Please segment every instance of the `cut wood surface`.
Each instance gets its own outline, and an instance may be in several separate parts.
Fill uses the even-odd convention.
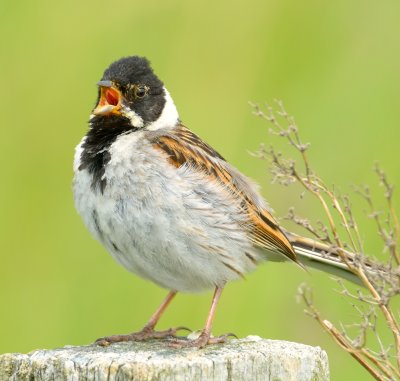
[[[100,347],[95,345],[81,346],[68,346],[61,348],[46,350],[36,350],[27,354],[15,353],[0,355],[0,380],[25,381],[42,381],[55,380],[78,381],[84,380],[103,381],[126,381],[175,380],[234,381],[238,380],[303,381],[329,381],[329,372],[327,354],[320,348],[291,342],[261,339],[255,335],[242,339],[234,339],[223,345],[212,345],[202,349],[174,349],[169,346],[167,341],[133,342],[113,344],[107,347]]]

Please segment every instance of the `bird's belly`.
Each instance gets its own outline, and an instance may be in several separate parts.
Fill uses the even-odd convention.
[[[94,236],[102,243],[114,258],[127,269],[168,289],[186,292],[195,292],[221,285],[230,280],[235,279],[254,268],[254,259],[257,255],[240,225],[239,207],[220,192],[215,191],[215,186],[200,178],[195,179],[191,173],[179,173],[175,168],[161,167],[159,161],[155,163],[149,162],[136,166],[131,162],[126,171],[121,171],[121,162],[114,171],[112,165],[106,171],[107,184],[103,192],[91,190],[90,175],[86,170],[75,173],[74,190],[76,206],[85,223]]]

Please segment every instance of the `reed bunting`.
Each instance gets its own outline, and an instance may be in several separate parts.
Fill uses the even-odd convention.
[[[128,270],[169,290],[168,296],[141,331],[125,335],[116,335],[97,339],[98,345],[107,345],[114,342],[169,337],[173,345],[179,347],[203,347],[208,344],[226,342],[228,335],[211,337],[211,328],[217,304],[226,283],[242,277],[263,261],[287,261],[323,268],[329,272],[346,272],[346,268],[334,254],[324,253],[315,242],[284,232],[271,214],[268,205],[259,193],[256,185],[231,165],[209,145],[182,124],[173,100],[163,83],[153,72],[146,58],[135,56],[120,59],[109,66],[98,83],[98,93],[96,105],[90,116],[89,129],[75,151],[73,188],[76,207],[85,224],[94,237],[101,242],[114,259]],[[155,331],[156,323],[177,292],[200,292],[214,287],[215,291],[205,326],[198,337],[193,339],[178,339],[175,335],[180,327],[163,331]]]

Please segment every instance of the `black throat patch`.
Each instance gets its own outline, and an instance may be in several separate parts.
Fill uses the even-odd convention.
[[[130,123],[129,119],[113,116],[109,116],[105,117],[101,116],[95,116],[91,121],[92,126],[86,135],[86,139],[82,146],[81,163],[78,169],[80,170],[87,169],[92,176],[92,181],[91,186],[93,190],[99,190],[102,194],[107,184],[107,180],[105,177],[105,168],[111,157],[109,150],[112,143],[122,134],[129,132],[133,132],[137,130]]]

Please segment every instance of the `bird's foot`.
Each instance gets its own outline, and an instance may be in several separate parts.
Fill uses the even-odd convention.
[[[113,343],[129,341],[144,341],[152,339],[157,339],[172,338],[176,337],[177,332],[181,330],[186,330],[190,332],[192,331],[188,328],[179,326],[181,327],[171,328],[167,330],[161,331],[156,331],[152,328],[146,327],[140,331],[129,334],[123,335],[114,335],[97,339],[94,343],[101,346],[107,346]]]
[[[214,337],[204,331],[201,331],[200,335],[194,338],[189,337],[194,335],[194,333],[190,334],[187,339],[178,339],[178,338],[171,340],[170,345],[171,347],[179,349],[182,348],[202,348],[208,345],[213,344],[217,344],[226,343],[230,337],[238,338],[235,334],[229,333],[219,336]]]

